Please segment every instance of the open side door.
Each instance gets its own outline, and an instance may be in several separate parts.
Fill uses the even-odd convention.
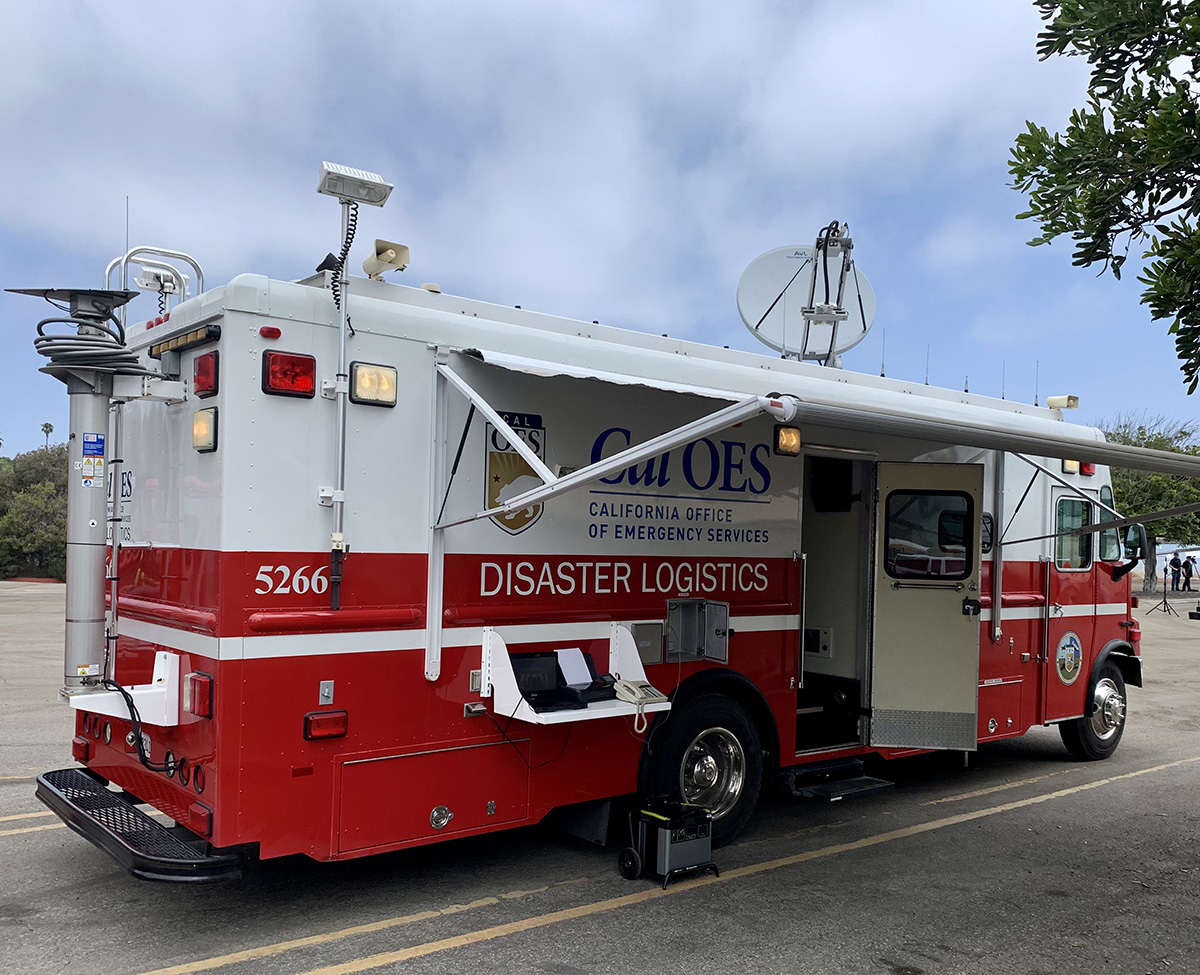
[[[871,673],[871,745],[973,750],[977,744],[977,705],[980,625],[979,621],[980,541],[983,477],[982,465],[884,463],[878,464],[877,536],[875,566],[875,611]]]

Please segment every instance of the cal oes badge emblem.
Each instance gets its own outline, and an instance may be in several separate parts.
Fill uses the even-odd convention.
[[[1073,631],[1066,631],[1058,643],[1055,660],[1057,673],[1061,681],[1066,685],[1073,684],[1080,674],[1082,667],[1082,646],[1078,635]]]
[[[492,508],[542,484],[541,480],[500,431],[488,422],[486,426],[486,456],[485,507]],[[546,431],[540,414],[503,412],[499,415],[541,460],[545,460]],[[540,519],[544,505],[537,503],[516,511],[492,515],[493,522],[508,533],[515,535],[529,528]]]

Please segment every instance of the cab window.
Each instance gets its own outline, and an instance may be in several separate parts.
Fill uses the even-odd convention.
[[[905,579],[963,579],[970,575],[974,565],[974,522],[973,501],[969,495],[958,492],[894,491],[888,495],[886,505],[886,534],[885,571],[890,577]]]
[[[1119,534],[1117,529],[1109,528],[1099,533],[1099,560],[1104,561],[1120,561],[1122,556]],[[1113,502],[1113,494],[1110,486],[1105,485],[1100,488],[1099,498],[1102,503],[1110,508],[1114,507]],[[1116,517],[1110,512],[1098,506],[1097,517],[1098,523],[1114,521]]]
[[[1089,568],[1092,558],[1091,546],[1092,534],[1068,535],[1057,534],[1055,541],[1055,561],[1057,568],[1065,570],[1076,570]],[[1064,497],[1059,499],[1057,503],[1055,533],[1069,532],[1090,525],[1090,504],[1082,499]]]

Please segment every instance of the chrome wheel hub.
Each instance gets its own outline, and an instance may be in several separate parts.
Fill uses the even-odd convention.
[[[724,728],[712,728],[701,732],[685,750],[680,770],[680,792],[684,801],[705,807],[711,811],[714,820],[728,814],[740,801],[746,778],[746,758],[741,745],[736,736]]]
[[[1100,740],[1109,740],[1120,729],[1124,722],[1126,713],[1126,703],[1115,683],[1110,678],[1105,678],[1098,682],[1094,691],[1094,710],[1091,720],[1092,730]]]

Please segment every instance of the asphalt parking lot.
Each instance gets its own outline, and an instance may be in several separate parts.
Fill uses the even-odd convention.
[[[830,806],[765,794],[755,818],[736,843],[716,853],[722,875],[673,883],[665,893],[650,881],[626,882],[615,871],[615,849],[601,850],[542,826],[337,865],[295,858],[252,864],[239,882],[193,887],[136,881],[45,811],[32,795],[36,773],[69,765],[70,716],[56,698],[61,673],[62,586],[0,582],[0,971],[11,973],[177,973],[524,972],[569,975],[639,971],[673,973],[852,973],[860,975],[1200,973],[1200,622],[1141,609],[1148,686],[1131,689],[1129,726],[1118,752],[1105,763],[1072,762],[1054,729],[1038,729],[1022,739],[984,746],[965,768],[960,753],[911,758],[874,770],[898,783],[892,792]]]

